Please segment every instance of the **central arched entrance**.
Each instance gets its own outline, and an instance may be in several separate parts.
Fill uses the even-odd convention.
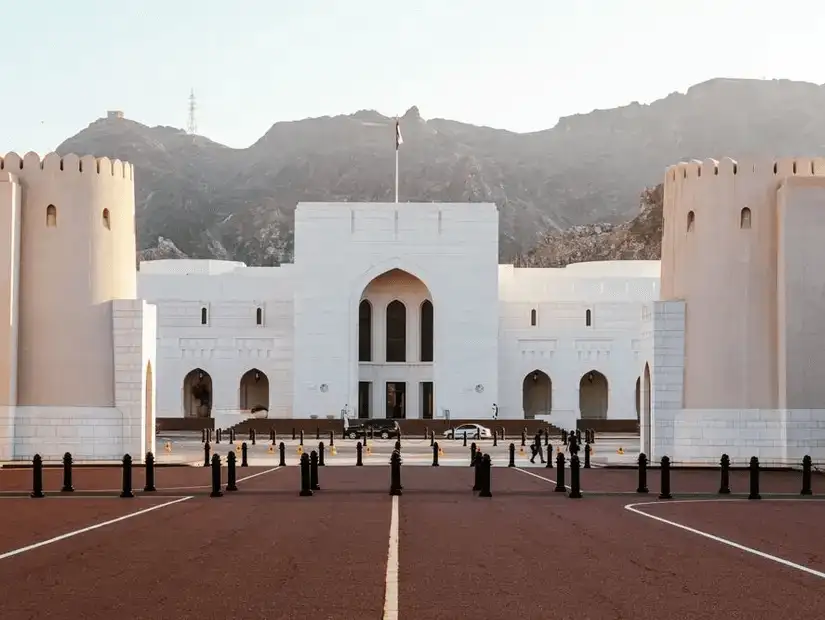
[[[254,414],[259,414],[258,417],[265,417],[269,410],[270,389],[267,375],[258,369],[254,368],[244,373],[240,380],[239,391],[239,407],[242,411]]]
[[[598,371],[594,370],[590,370],[581,377],[579,389],[579,406],[582,419],[606,419],[608,408],[608,382],[606,377]]]
[[[434,337],[434,305],[429,289],[423,281],[403,269],[393,268],[375,277],[366,285],[359,300],[357,325],[358,385],[358,418],[432,418],[434,405],[433,363],[437,346]]]
[[[212,379],[210,375],[202,369],[198,368],[189,372],[184,379],[183,386],[183,408],[185,417],[195,417],[206,418],[211,417],[212,401],[213,403]]]
[[[550,415],[552,408],[552,382],[548,374],[540,370],[536,369],[527,374],[523,379],[522,392],[522,406],[525,419],[534,419],[539,415]]]

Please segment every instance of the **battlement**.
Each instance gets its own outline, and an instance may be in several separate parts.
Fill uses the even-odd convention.
[[[22,157],[16,153],[11,152],[0,158],[0,170],[26,177],[39,171],[52,172],[60,171],[65,173],[94,174],[109,176],[134,181],[134,166],[118,159],[111,160],[107,157],[81,156],[74,154],[68,154],[62,157],[53,152],[48,154],[41,159],[37,153],[31,152]]]
[[[678,163],[667,168],[665,179],[666,184],[687,180],[704,179],[712,179],[725,180],[743,176],[757,177],[776,176],[778,181],[789,176],[825,176],[825,158],[806,158],[802,157],[771,160],[744,160],[738,161],[726,157],[719,161],[714,159],[696,160]]]

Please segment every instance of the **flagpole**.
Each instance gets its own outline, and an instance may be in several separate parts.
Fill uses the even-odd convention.
[[[395,203],[399,203],[399,150],[396,145],[395,156]]]

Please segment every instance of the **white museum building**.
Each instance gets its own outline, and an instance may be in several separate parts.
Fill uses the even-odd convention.
[[[238,262],[210,260],[163,260],[142,262],[138,278],[138,296],[157,307],[157,417],[211,417],[224,428],[250,415],[275,419],[348,416],[407,419],[546,419],[564,428],[574,427],[576,419],[637,421],[650,396],[644,380],[646,362],[652,366],[651,303],[659,298],[660,261],[625,261],[584,263],[556,269],[522,268],[499,264],[499,213],[494,204],[384,203],[300,203],[296,209],[294,263],[275,267],[250,267]]]

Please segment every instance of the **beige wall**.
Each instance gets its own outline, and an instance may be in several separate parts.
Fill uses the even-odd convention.
[[[17,376],[18,354],[19,266],[21,219],[21,194],[20,187],[15,176],[6,171],[0,171],[0,250],[0,318],[0,406],[14,406],[17,400]]]
[[[12,153],[2,159],[2,167],[20,178],[23,200],[22,217],[18,400],[18,405],[41,406],[113,406],[115,402],[115,382],[112,325],[111,299],[133,299],[136,294],[134,199],[133,169],[131,165],[105,158],[47,155],[42,162],[36,154],[29,153],[23,159]],[[56,227],[47,226],[47,205],[56,207]],[[109,227],[104,224],[104,209],[108,209]]]
[[[819,409],[825,406],[825,382],[822,377],[825,366],[825,245],[822,238],[825,227],[825,178],[788,178],[779,190],[778,201],[778,265],[778,323],[779,409]]]
[[[796,176],[825,176],[825,160],[800,158],[758,162],[725,160],[683,163],[668,168],[665,181],[663,250],[662,255],[662,300],[686,300],[684,407],[693,409],[716,408],[776,408],[778,401],[777,348],[777,219],[776,192],[784,178]],[[739,228],[742,208],[751,210],[751,229]],[[687,230],[690,211],[694,213],[693,231]]]

